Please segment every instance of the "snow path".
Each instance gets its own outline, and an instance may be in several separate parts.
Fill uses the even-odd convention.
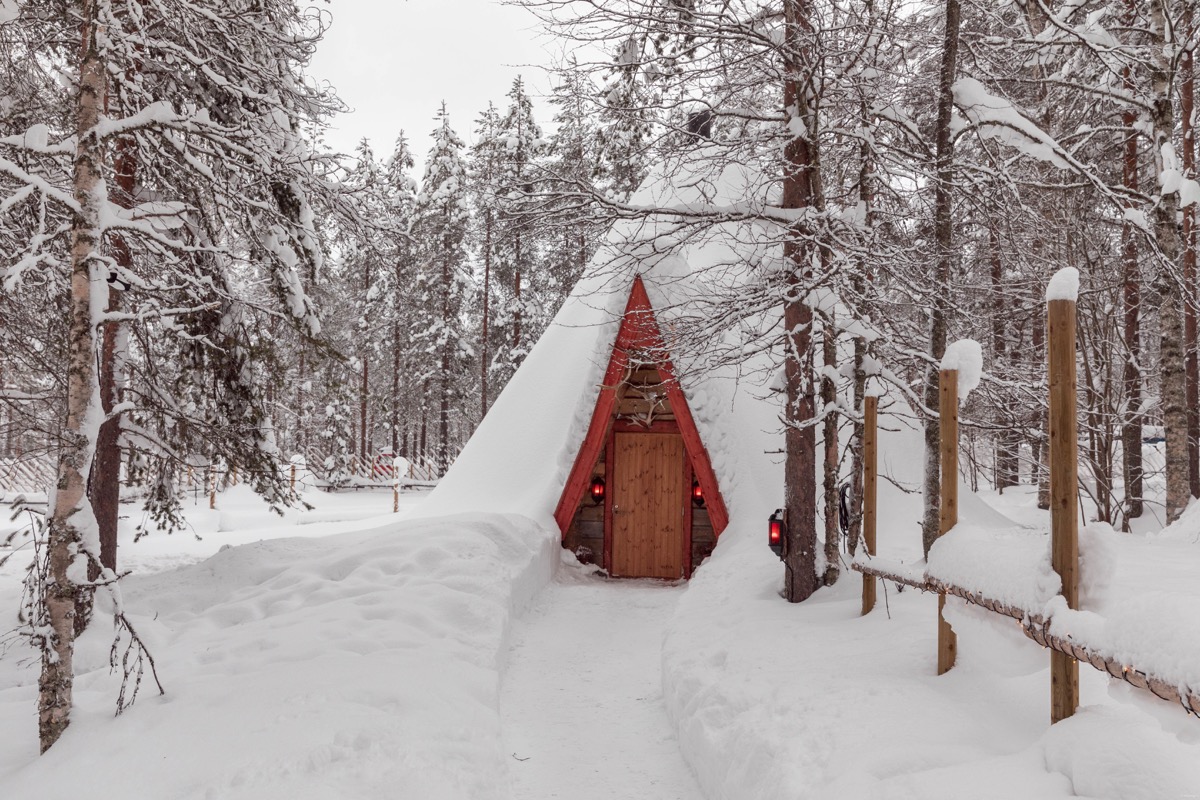
[[[525,800],[568,798],[575,800],[700,800],[703,796],[682,757],[662,699],[662,635],[684,588],[646,581],[612,581],[584,576],[567,568],[545,589],[522,619],[513,624],[511,651],[501,692],[502,725],[513,778],[513,796]]]

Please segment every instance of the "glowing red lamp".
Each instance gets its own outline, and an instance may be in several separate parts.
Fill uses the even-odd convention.
[[[593,478],[589,490],[589,494],[594,504],[600,504],[605,499],[605,484],[604,479],[598,476]]]
[[[776,555],[782,559],[784,555],[786,540],[786,515],[784,509],[777,509],[769,518],[768,523],[769,527],[768,540],[769,547]]]
[[[691,498],[693,503],[698,507],[703,507],[705,503],[705,499],[703,494],[703,490],[698,481],[693,481],[691,489]]]

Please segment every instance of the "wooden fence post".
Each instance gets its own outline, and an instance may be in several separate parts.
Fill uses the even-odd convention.
[[[1076,402],[1076,303],[1074,299],[1049,299],[1048,304],[1049,432],[1052,545],[1052,563],[1062,582],[1062,593],[1069,608],[1077,609],[1079,573]],[[1051,724],[1072,716],[1079,705],[1078,662],[1067,654],[1051,651]]]
[[[943,535],[957,524],[958,518],[958,370],[943,369],[939,373],[940,463],[940,495],[939,536]],[[937,673],[941,675],[949,671],[956,663],[957,637],[950,625],[944,620],[945,593],[939,593],[938,604],[938,644]]]
[[[877,418],[878,396],[868,395],[863,398],[864,402],[863,451],[863,510],[862,531],[865,550],[870,557],[876,555],[876,527],[877,473]],[[866,616],[873,608],[876,601],[876,577],[864,574],[862,589],[862,614]]]

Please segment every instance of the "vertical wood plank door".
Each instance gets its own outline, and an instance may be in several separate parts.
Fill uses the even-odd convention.
[[[611,574],[624,577],[649,577],[675,579],[683,577],[684,493],[684,446],[680,434],[618,433],[614,436],[614,463]]]

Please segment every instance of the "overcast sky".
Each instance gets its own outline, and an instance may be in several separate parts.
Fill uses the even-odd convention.
[[[405,130],[420,163],[431,144],[429,134],[434,126],[433,118],[443,98],[447,103],[452,125],[468,145],[477,117],[490,99],[503,111],[512,80],[521,73],[529,85],[539,119],[547,120],[551,113],[544,98],[550,84],[543,70],[531,65],[548,66],[550,62],[549,40],[539,31],[536,19],[527,11],[488,0],[331,0],[328,7],[332,23],[309,69],[313,77],[331,82],[352,112],[337,119],[327,138],[331,147],[350,154],[360,138],[367,137],[380,159],[390,154],[399,129]]]

